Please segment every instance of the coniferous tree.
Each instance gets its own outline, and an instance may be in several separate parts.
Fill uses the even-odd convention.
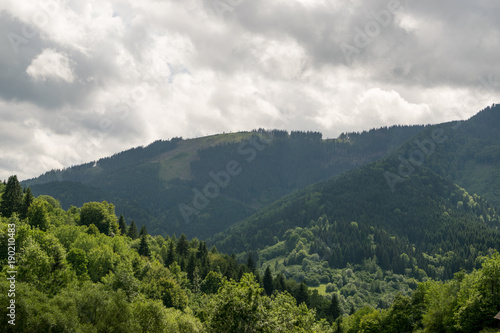
[[[189,247],[189,243],[186,238],[186,235],[183,233],[179,239],[177,243],[176,250],[178,254],[182,257],[186,256],[188,253]]]
[[[263,286],[265,291],[268,296],[272,295],[272,294],[274,290],[273,280],[270,268],[267,265],[263,279]]]
[[[200,259],[204,257],[208,254],[208,249],[207,251],[206,243],[204,242],[200,242],[196,255],[198,259]]]
[[[23,203],[23,197],[22,188],[18,180],[16,175],[13,176],[9,177],[4,193],[2,195],[2,199],[0,207],[0,214],[5,217],[10,218],[13,213],[20,213]]]
[[[127,236],[134,240],[138,238],[138,232],[137,227],[135,223],[136,222],[132,220],[132,221],[128,229]]]
[[[299,305],[302,303],[306,303],[304,304],[309,305],[309,298],[307,285],[303,282],[302,282],[299,287],[297,293],[296,299],[297,301],[297,305]]]
[[[193,283],[195,270],[197,265],[196,264],[196,258],[194,254],[191,254],[191,256],[189,258],[188,264],[186,268],[187,276],[192,285]]]
[[[146,226],[144,225],[140,228],[139,235],[140,236],[146,235],[148,234],[147,231]]]
[[[278,291],[281,292],[285,291],[286,289],[286,282],[284,277],[282,273],[278,273],[280,274],[276,277],[276,286]]]
[[[123,235],[126,235],[127,233],[127,227],[123,214],[121,214],[118,222],[119,226],[120,233]]]
[[[175,261],[175,252],[174,245],[173,241],[170,241],[168,247],[167,257],[165,261],[165,266],[168,267]]]
[[[27,218],[29,208],[33,202],[34,198],[30,187],[28,187],[25,192],[23,200],[23,203],[20,212],[20,219],[24,219]]]
[[[247,261],[247,265],[248,271],[254,273],[255,271],[255,264],[253,260],[252,255],[249,253]]]
[[[147,241],[147,235],[142,235],[138,251],[139,255],[147,257],[151,257],[151,253],[148,242]]]
[[[333,293],[333,294],[329,308],[330,309],[328,309],[331,322],[333,322],[339,317],[341,313],[338,297],[336,293]]]

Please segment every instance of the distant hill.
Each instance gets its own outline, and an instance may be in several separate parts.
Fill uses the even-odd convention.
[[[37,178],[24,181],[22,185],[31,187],[35,195],[47,194],[59,199],[63,207],[80,206],[85,202],[106,200],[114,203],[118,214],[123,213],[129,222],[133,218],[138,225],[146,225],[151,234],[184,233],[190,237],[206,238],[247,217],[285,195],[311,184],[379,159],[425,128],[424,126],[395,126],[361,133],[344,133],[337,139],[323,139],[321,134],[311,132],[259,131],[224,134],[185,140],[178,138],[166,141],[157,141],[146,147],[139,147],[119,153],[111,157],[62,170],[53,170]]]
[[[381,267],[403,274],[409,270],[417,279],[427,275],[436,278],[449,278],[461,268],[470,269],[477,267],[476,256],[488,254],[491,249],[500,249],[500,219],[497,213],[500,189],[500,163],[497,148],[500,144],[500,106],[488,107],[469,120],[429,126],[405,142],[397,149],[378,161],[354,169],[286,196],[241,222],[211,238],[209,242],[222,251],[233,252],[244,258],[249,253],[257,254],[261,261],[298,280],[305,276],[324,281],[327,268],[341,268],[349,264],[361,264],[375,256]]]
[[[496,206],[498,211],[500,207],[500,105],[496,104],[483,110],[468,120],[432,126],[427,128],[406,143],[398,150],[397,155],[407,160],[413,157],[417,165],[419,156],[424,156],[422,166],[430,169],[463,187],[469,192],[479,194]],[[433,133],[437,130],[443,130],[442,143],[434,143],[434,147],[423,144],[432,140]]]
[[[396,174],[400,165],[399,158],[392,156],[382,160],[366,165],[326,181],[313,185],[285,197],[225,231],[216,235],[209,241],[220,250],[237,253],[256,253],[261,260],[294,278],[317,276],[323,280],[326,268],[342,268],[349,264],[361,264],[375,256],[380,267],[402,274],[408,269],[415,277],[451,278],[453,273],[463,268],[469,270],[476,267],[475,259],[481,252],[484,256],[491,249],[500,249],[500,219],[492,205],[477,195],[468,193],[463,189],[426,168],[420,168],[399,182],[393,192],[385,176],[387,172]],[[314,271],[309,266],[316,267],[316,274],[306,274]],[[300,265],[294,271],[293,265]]]

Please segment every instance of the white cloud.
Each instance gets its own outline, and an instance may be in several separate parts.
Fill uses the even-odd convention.
[[[16,53],[6,38],[0,50],[0,180],[14,173],[23,178],[36,176],[51,167],[63,167],[96,159],[136,146],[175,136],[192,137],[223,132],[246,130],[262,127],[295,130],[320,130],[327,137],[335,137],[341,133],[397,124],[432,123],[468,117],[493,102],[498,102],[500,74],[497,59],[500,52],[500,21],[498,17],[499,1],[489,0],[474,2],[464,0],[416,1],[401,0],[401,8],[392,21],[354,57],[353,65],[347,66],[340,47],[341,42],[352,42],[358,27],[363,28],[374,19],[370,13],[387,9],[388,1],[313,1],[303,0],[270,2],[261,0],[224,1],[233,8],[221,18],[208,0],[100,0],[78,1],[56,0],[5,0],[0,3],[0,35],[15,34],[22,38]]]
[[[44,81],[48,79],[61,80],[65,81],[69,83],[73,82],[75,78],[72,70],[71,61],[67,56],[52,49],[46,49],[34,59],[26,71],[30,76],[37,80]]]

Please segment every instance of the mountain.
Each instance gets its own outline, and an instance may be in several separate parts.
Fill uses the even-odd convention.
[[[419,279],[429,276],[435,278],[450,278],[462,268],[470,270],[478,267],[477,256],[489,254],[490,249],[500,249],[500,219],[493,203],[453,183],[452,178],[462,179],[467,184],[473,184],[487,196],[500,189],[494,185],[499,181],[492,179],[493,189],[474,182],[468,177],[491,177],[498,168],[494,149],[480,150],[479,145],[486,143],[491,147],[500,142],[492,129],[498,122],[498,107],[486,109],[468,121],[447,123],[428,127],[402,145],[399,149],[380,160],[360,167],[290,194],[227,230],[212,237],[210,242],[220,250],[239,254],[241,258],[250,253],[256,254],[262,262],[298,280],[305,277],[324,283],[333,282],[333,268],[342,268],[349,264],[363,265],[365,261],[375,258],[381,268],[393,270],[400,274],[407,273]],[[444,167],[454,163],[450,161],[454,155],[458,161],[466,160],[465,166],[457,165],[455,173],[447,173]],[[470,148],[465,148],[470,141],[477,149],[474,155],[466,155]],[[479,172],[488,167],[489,174]],[[445,178],[433,170],[446,174]]]
[[[111,157],[62,170],[53,170],[37,178],[24,181],[22,186],[30,186],[35,195],[46,194],[57,198],[66,210],[71,205],[80,206],[85,202],[106,200],[115,204],[117,213],[134,220],[139,225],[146,225],[151,234],[184,233],[191,237],[207,238],[236,222],[245,218],[285,195],[311,184],[379,159],[425,128],[424,126],[397,126],[360,133],[344,133],[337,139],[323,139],[321,134],[312,132],[259,131],[224,134],[185,140],[178,138],[166,141],[157,141],[146,147],[139,147],[122,152]]]
[[[468,120],[428,127],[404,144],[397,152],[399,158],[406,160],[413,159],[412,167],[418,166],[420,158],[423,167],[428,168],[463,187],[470,193],[477,193],[495,205],[498,211],[500,207],[500,104],[496,104],[483,110]],[[443,131],[442,136],[437,142],[431,138],[436,132]]]

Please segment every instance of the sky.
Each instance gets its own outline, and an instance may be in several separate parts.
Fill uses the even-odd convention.
[[[496,0],[339,0],[22,0],[0,0],[0,180],[15,174],[21,179],[33,178],[51,169],[60,169],[99,159],[130,148],[173,137],[191,138],[225,132],[247,131],[258,128],[321,131],[324,137],[334,138],[342,133],[400,124],[432,124],[468,118],[487,106],[500,101],[500,2]]]

